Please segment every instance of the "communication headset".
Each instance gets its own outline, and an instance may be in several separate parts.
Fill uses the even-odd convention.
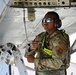
[[[60,21],[59,15],[55,12],[51,12],[53,13],[55,17],[54,18],[55,26],[56,28],[60,28],[62,24],[61,19]]]
[[[49,15],[54,15],[54,20],[55,24],[54,24],[56,28],[60,28],[62,24],[61,20],[60,20],[59,16],[56,12],[52,11],[49,12],[45,15],[51,14]]]

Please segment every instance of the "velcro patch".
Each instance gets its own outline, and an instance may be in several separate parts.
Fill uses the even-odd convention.
[[[60,47],[57,51],[57,53],[60,57],[63,53],[63,51]]]

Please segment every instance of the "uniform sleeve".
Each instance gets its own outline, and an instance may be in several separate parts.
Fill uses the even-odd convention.
[[[30,49],[30,45],[29,47],[28,45],[25,51],[25,57],[29,56],[30,55],[35,56],[35,55],[37,51],[36,49],[36,51],[34,50],[31,51]],[[45,33],[43,32],[39,34],[38,34],[33,41],[37,41],[41,42],[42,38],[42,35]]]
[[[52,58],[48,59],[42,59],[40,60],[41,64],[42,65],[52,69],[60,69],[63,64],[64,66],[63,60],[64,62],[65,57],[67,54],[68,50],[68,46],[64,40],[59,38],[56,38],[52,40],[52,46],[53,44],[52,51]]]

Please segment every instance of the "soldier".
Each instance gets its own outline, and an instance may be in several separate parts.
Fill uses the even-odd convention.
[[[70,46],[69,37],[63,30],[59,30],[60,26],[61,28],[62,23],[60,19],[58,14],[56,12],[52,11],[48,12],[47,12],[42,20],[42,24],[44,28],[46,31],[47,32],[43,32],[41,33],[37,36],[36,37],[32,42],[31,46],[29,48],[27,53],[26,51],[25,57],[27,58],[28,62],[36,64],[35,65],[36,75],[64,75],[68,74],[66,72],[66,68],[70,67],[69,66],[70,60],[70,55],[69,57],[70,48],[69,50]]]

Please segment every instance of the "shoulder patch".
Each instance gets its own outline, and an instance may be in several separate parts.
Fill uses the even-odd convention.
[[[63,53],[63,51],[60,47],[57,51],[57,53],[60,57]]]

